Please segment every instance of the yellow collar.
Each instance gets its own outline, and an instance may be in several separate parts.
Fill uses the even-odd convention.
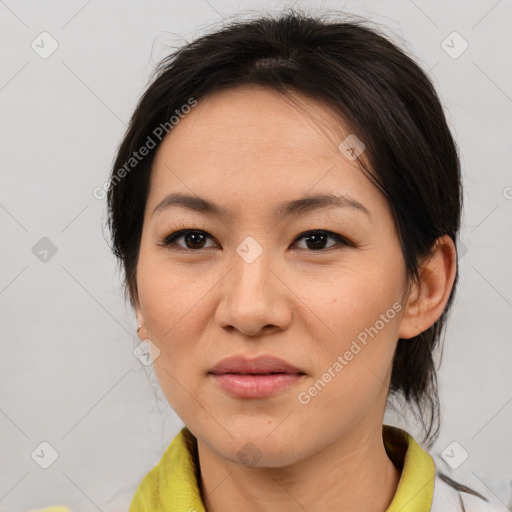
[[[148,472],[139,485],[130,505],[129,512],[181,512],[186,511],[205,512],[201,498],[198,483],[197,449],[196,440],[187,427],[183,427],[170,444],[156,466]],[[391,460],[401,472],[401,477],[394,497],[386,512],[427,512],[431,510],[435,476],[435,466],[433,460],[406,431],[389,425],[383,425],[383,436],[385,448]]]
[[[397,468],[401,471],[401,477],[394,497],[386,512],[430,512],[432,504],[436,471],[434,462],[431,456],[425,451],[421,447],[410,434],[401,429],[387,425],[383,425],[383,436],[385,448],[388,455]]]

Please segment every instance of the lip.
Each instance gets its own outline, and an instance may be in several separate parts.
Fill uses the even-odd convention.
[[[290,374],[286,373],[272,374],[239,374],[227,373],[225,374],[211,374],[211,376],[224,391],[237,398],[264,398],[274,395],[288,387],[302,380],[304,376],[303,374]]]
[[[211,369],[209,373],[218,374],[234,373],[249,374],[281,373],[292,374],[305,374],[302,370],[280,358],[268,355],[265,355],[254,358],[248,358],[241,356],[232,356],[221,360]]]
[[[222,360],[213,367],[209,374],[223,390],[238,398],[262,398],[274,395],[295,383],[301,381],[306,374],[295,366],[279,358],[271,356],[262,356],[250,359],[240,356],[233,356]]]

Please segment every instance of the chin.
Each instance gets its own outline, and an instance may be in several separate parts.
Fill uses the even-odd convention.
[[[292,437],[288,435],[282,437],[275,435],[276,431],[269,435],[272,430],[263,429],[255,430],[254,423],[245,434],[238,430],[234,438],[228,438],[229,447],[226,443],[226,440],[221,440],[218,453],[235,464],[239,464],[246,467],[283,467],[292,464],[297,461],[297,444],[292,442]],[[285,438],[289,441],[287,444]]]

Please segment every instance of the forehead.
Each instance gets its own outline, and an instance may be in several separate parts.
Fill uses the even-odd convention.
[[[253,202],[273,203],[310,194],[338,193],[372,202],[384,200],[362,172],[357,160],[351,161],[342,154],[338,146],[350,133],[340,118],[323,103],[302,95],[294,93],[291,99],[271,89],[260,87],[239,87],[234,89],[219,91],[198,101],[197,105],[175,125],[159,146],[153,164],[148,209],[152,209],[169,191],[210,198],[217,203],[244,203],[245,207]]]
[[[276,156],[277,150],[284,156],[309,159],[313,156],[326,156],[326,151],[338,156],[338,143],[351,132],[344,126],[343,121],[324,103],[295,92],[289,92],[286,96],[272,89],[259,86],[244,86],[216,92],[199,100],[197,106],[188,114],[183,116],[165,139],[162,146],[171,146],[175,150],[178,145],[188,149],[195,149],[202,152],[219,153],[228,150],[239,155],[246,155],[263,159],[267,156]],[[217,146],[222,140],[222,151]]]

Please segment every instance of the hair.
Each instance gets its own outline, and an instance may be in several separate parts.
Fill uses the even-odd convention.
[[[462,188],[458,150],[447,123],[440,100],[430,79],[406,52],[398,47],[376,29],[365,26],[365,20],[336,20],[320,15],[314,16],[292,9],[275,17],[269,15],[230,23],[183,46],[157,64],[150,84],[138,102],[116,156],[107,192],[108,221],[113,243],[112,250],[122,266],[124,292],[134,307],[138,302],[136,274],[146,200],[155,148],[127,172],[126,167],[136,152],[150,140],[158,147],[163,138],[156,137],[158,127],[171,129],[169,120],[194,98],[199,100],[214,92],[244,86],[262,86],[282,93],[284,97],[296,92],[326,104],[365,145],[364,158],[357,159],[361,168],[388,199],[401,245],[408,283],[419,282],[421,261],[433,253],[438,238],[447,234],[456,246],[462,207]],[[431,447],[439,432],[440,412],[434,350],[439,343],[452,302],[458,278],[458,270],[445,310],[432,326],[414,338],[398,340],[394,357],[388,397],[401,397],[411,406],[424,431],[423,443]]]

